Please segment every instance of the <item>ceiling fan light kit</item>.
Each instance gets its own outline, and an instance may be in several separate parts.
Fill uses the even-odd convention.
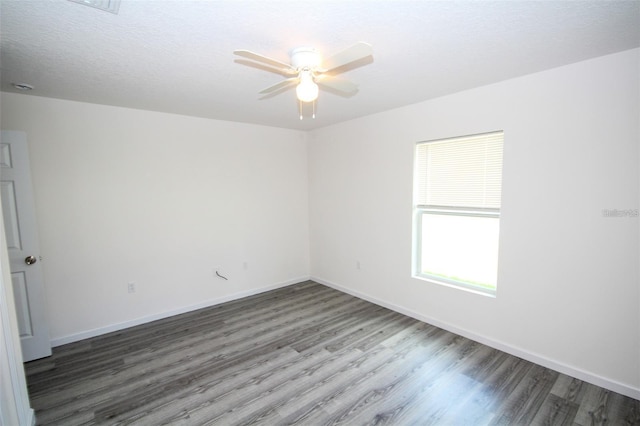
[[[314,81],[312,72],[308,69],[303,69],[300,73],[299,79],[300,81],[296,88],[296,94],[298,99],[302,102],[312,102],[316,100],[318,96],[319,92],[319,87]]]
[[[233,53],[257,62],[263,67],[266,66],[288,78],[264,89],[259,93],[268,95],[276,94],[296,85],[296,95],[299,102],[300,119],[303,119],[302,108],[302,103],[313,103],[313,118],[315,118],[315,103],[318,97],[320,86],[336,94],[347,97],[353,96],[358,90],[357,85],[347,80],[335,76],[346,70],[345,65],[354,63],[372,55],[372,47],[367,43],[359,42],[323,61],[320,52],[313,48],[305,46],[293,49],[290,53],[290,64],[285,63],[247,50],[237,50]]]

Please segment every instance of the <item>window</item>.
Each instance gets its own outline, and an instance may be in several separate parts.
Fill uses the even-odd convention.
[[[497,278],[499,227],[501,196],[503,131],[491,133],[418,143],[416,147],[414,189],[414,276],[438,283],[460,287],[492,295],[496,292]]]

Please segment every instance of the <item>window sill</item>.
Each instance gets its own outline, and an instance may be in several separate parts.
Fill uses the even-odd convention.
[[[479,287],[475,287],[471,285],[460,284],[437,279],[433,277],[419,274],[412,274],[412,278],[443,286],[476,294],[492,298],[497,298],[497,290],[484,289]]]

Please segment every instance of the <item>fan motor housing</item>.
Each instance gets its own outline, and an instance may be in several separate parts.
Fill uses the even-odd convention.
[[[315,49],[311,47],[299,47],[292,50],[290,55],[291,59],[291,66],[297,70],[306,69],[304,68],[311,69],[318,68],[321,63],[321,56],[319,52]]]

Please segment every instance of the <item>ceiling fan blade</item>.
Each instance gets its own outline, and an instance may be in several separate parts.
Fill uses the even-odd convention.
[[[373,54],[373,50],[370,44],[363,42],[359,42],[337,53],[323,61],[323,67],[325,69],[321,72],[329,72],[334,69],[341,67],[351,62],[357,61]]]
[[[358,91],[358,86],[354,83],[348,80],[340,78],[334,77],[327,77],[323,78],[322,76],[316,79],[316,83],[329,91],[339,95],[349,97],[355,95]]]
[[[260,94],[264,94],[274,92],[283,89],[287,88],[294,85],[298,83],[299,79],[296,77],[292,78],[289,78],[282,81],[278,83],[268,87],[264,89],[259,92]]]
[[[256,62],[244,59],[235,59],[234,62],[247,66],[265,71],[274,73],[283,76],[288,76],[297,74],[294,71],[289,69],[285,70],[281,68],[274,68],[261,63]]]
[[[292,70],[295,74],[295,69],[292,69],[291,65],[259,54],[246,50],[235,50],[233,53],[240,56],[275,67],[279,69],[286,70]]]

